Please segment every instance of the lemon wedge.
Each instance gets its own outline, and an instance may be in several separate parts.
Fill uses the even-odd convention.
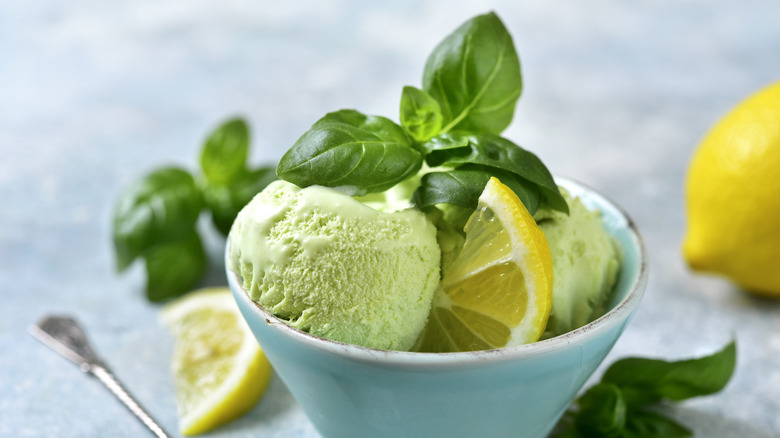
[[[172,362],[180,420],[180,432],[185,435],[194,435],[203,433],[237,418],[247,412],[259,401],[266,389],[271,376],[271,367],[245,322],[242,318],[229,290],[225,288],[211,288],[193,292],[165,306],[161,313],[161,318],[175,337],[175,343]]]
[[[550,251],[545,236],[514,192],[495,178],[491,178],[480,197],[478,206],[465,226],[466,238],[462,250],[446,272],[435,295],[428,322],[416,345],[415,351],[436,352],[449,352],[483,350],[524,344],[537,341],[543,333],[551,308],[552,286],[552,263]]]

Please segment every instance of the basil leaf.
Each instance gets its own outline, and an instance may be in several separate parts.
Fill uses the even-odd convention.
[[[343,110],[327,115],[315,123],[282,157],[277,168],[277,176],[301,187],[316,185],[342,188],[345,193],[355,196],[387,190],[399,182],[417,173],[422,164],[422,154],[411,146],[410,140],[402,128],[386,118],[378,116],[367,116],[353,110]]]
[[[225,184],[232,181],[245,169],[249,148],[249,129],[245,121],[241,119],[233,119],[226,122],[219,127],[208,137],[201,151],[200,164],[207,181],[216,184]]]
[[[212,217],[212,221],[215,226],[223,235],[227,236],[238,212],[258,193],[263,190],[266,186],[276,179],[274,169],[270,167],[264,167],[249,171],[245,171],[240,174],[237,179],[228,185],[206,185],[204,192],[204,198]]]
[[[733,340],[721,351],[709,356],[696,359],[671,362],[655,359],[629,358],[618,361],[611,365],[602,378],[602,382],[608,382],[619,386],[623,389],[629,403],[636,406],[657,402],[664,398],[675,401],[714,393],[723,389],[728,382],[736,366],[736,344]]]
[[[512,120],[516,104],[522,91],[522,80],[519,60],[511,36],[504,25],[494,12],[476,17],[465,23],[448,36],[438,45],[427,59],[423,77],[423,89],[440,103],[445,125],[442,131],[447,132],[454,129],[467,131],[500,134]]]
[[[545,203],[554,209],[568,213],[568,206],[548,169],[536,155],[500,136],[488,134],[477,134],[468,136],[468,147],[450,146],[431,150],[426,157],[426,161],[430,167],[445,166],[455,167],[464,164],[476,164],[510,172],[539,186]],[[462,140],[456,135],[454,145],[460,144]]]
[[[576,414],[570,407],[563,415],[549,435],[549,438],[588,438],[588,436],[580,431],[577,427],[576,418]]]
[[[153,302],[160,302],[183,294],[196,286],[206,273],[208,265],[208,261],[199,236],[193,229],[188,236],[181,240],[161,245],[151,249],[144,257],[146,262],[147,280],[146,294],[148,299]]]
[[[578,410],[576,419],[578,429],[587,436],[608,438],[620,436],[626,423],[627,407],[620,388],[614,384],[600,383],[593,386],[577,400]]]
[[[419,142],[423,142],[429,139],[441,131],[443,119],[439,103],[425,91],[409,86],[404,86],[402,93],[400,111],[400,119],[401,125],[411,136],[415,140]]]
[[[624,438],[673,438],[694,436],[689,429],[669,418],[658,413],[646,410],[631,411],[626,422],[626,426],[621,436]]]
[[[421,145],[426,156],[432,152],[438,150],[465,148],[469,147],[470,140],[469,136],[455,133],[443,133],[445,134],[438,135],[425,142]]]
[[[514,191],[531,215],[535,213],[539,205],[540,193],[536,185],[505,171],[476,165],[467,165],[451,171],[428,173],[422,176],[420,185],[413,195],[413,202],[420,208],[445,203],[458,205],[472,210],[477,207],[478,200],[490,178],[494,176]]]
[[[159,169],[150,173],[127,188],[120,196],[114,212],[113,229],[113,238],[118,270],[123,271],[139,256],[147,250],[158,244],[180,240],[191,233],[202,208],[201,194],[192,175],[183,169],[170,167]]]

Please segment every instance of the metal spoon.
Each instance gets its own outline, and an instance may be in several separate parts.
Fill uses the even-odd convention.
[[[44,316],[37,324],[30,326],[29,331],[34,337],[66,358],[80,366],[83,372],[92,374],[101,382],[156,436],[160,438],[165,438],[169,436],[120,383],[93,351],[89,344],[84,332],[76,320],[67,316]]]

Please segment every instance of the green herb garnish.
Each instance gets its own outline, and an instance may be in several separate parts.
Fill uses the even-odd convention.
[[[151,301],[157,302],[181,295],[196,285],[207,272],[208,262],[196,225],[202,212],[208,211],[216,228],[223,234],[227,234],[238,211],[269,183],[275,179],[273,167],[248,168],[249,129],[242,119],[232,119],[219,126],[206,140],[201,151],[201,173],[197,178],[187,170],[176,167],[166,167],[154,170],[128,187],[120,196],[114,211],[113,238],[118,270],[122,272],[138,258],[144,259],[147,275],[146,296]]]
[[[408,85],[401,90],[400,125],[384,117],[364,115],[354,110],[343,110],[327,114],[302,135],[280,160],[277,170],[278,177],[302,187],[313,185],[336,187],[348,194],[358,196],[387,190],[402,181],[418,174],[424,161],[434,172],[424,174],[412,200],[420,207],[446,203],[473,209],[490,176],[496,176],[515,191],[532,215],[541,204],[568,213],[568,207],[549,171],[537,156],[499,135],[511,122],[522,88],[520,63],[510,35],[496,14],[488,13],[469,20],[444,39],[429,56],[424,69],[422,90]]]
[[[412,146],[411,140],[403,129],[390,120],[379,116],[366,116],[354,110],[342,110],[328,114],[316,122],[282,157],[277,168],[278,176],[301,187],[320,185],[332,187],[343,187],[348,194],[358,196],[386,190],[418,172],[422,164],[422,154]]]
[[[475,17],[462,25],[440,43],[428,57],[423,76],[423,89],[439,103],[445,121],[441,133],[453,131],[500,134],[510,123],[513,117],[516,103],[522,93],[522,79],[519,60],[511,36],[495,12]]]
[[[710,356],[695,359],[670,362],[656,359],[630,358],[619,360],[609,367],[603,376],[601,382],[589,388],[564,415],[552,437],[566,438],[668,438],[692,436],[692,432],[684,426],[654,409],[660,402],[681,400],[715,393],[723,389],[730,379],[736,365],[736,344],[733,340],[722,350]]]

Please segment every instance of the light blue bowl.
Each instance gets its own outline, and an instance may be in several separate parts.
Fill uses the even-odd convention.
[[[290,327],[249,299],[235,273],[227,272],[228,281],[241,312],[274,368],[320,433],[326,438],[409,437],[528,437],[539,438],[547,436],[587,380],[611,349],[638,306],[646,286],[647,274],[645,250],[640,236],[631,220],[615,205],[590,189],[570,180],[558,179],[558,183],[580,198],[588,206],[602,211],[604,226],[622,247],[623,263],[609,311],[599,319],[564,335],[531,344],[510,348],[474,352],[434,354],[376,350],[323,339]]]

